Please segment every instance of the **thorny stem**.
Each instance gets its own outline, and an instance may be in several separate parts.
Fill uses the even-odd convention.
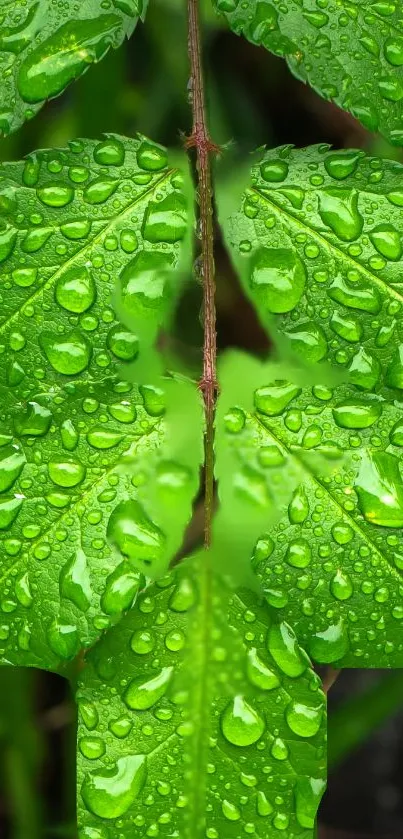
[[[199,216],[200,261],[203,284],[204,339],[203,354],[203,374],[199,385],[203,394],[205,410],[205,497],[204,542],[206,548],[210,547],[214,497],[214,425],[215,403],[217,391],[216,362],[216,332],[215,281],[213,211],[211,167],[211,154],[219,150],[210,140],[207,124],[200,33],[199,0],[188,0],[188,48],[190,64],[190,90],[193,119],[192,132],[185,144],[187,148],[195,148],[196,152],[198,182]]]

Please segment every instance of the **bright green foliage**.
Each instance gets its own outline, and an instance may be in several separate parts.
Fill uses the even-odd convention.
[[[357,3],[347,2],[342,6],[316,3],[312,0],[288,1],[279,5],[263,0],[213,0],[214,7],[226,17],[231,28],[238,34],[244,34],[253,44],[262,45],[275,54],[285,57],[292,72],[300,79],[311,85],[318,93],[349,111],[370,131],[380,131],[394,144],[403,145],[402,101],[403,97],[403,27],[400,2],[373,2],[361,0]]]
[[[403,666],[403,572],[402,544],[403,494],[400,454],[403,441],[400,400],[403,388],[403,349],[399,316],[402,298],[399,289],[401,249],[400,239],[402,194],[397,187],[401,166],[352,152],[329,153],[325,146],[302,152],[284,149],[267,153],[252,174],[252,188],[247,191],[242,211],[231,218],[229,237],[243,263],[242,273],[248,290],[266,323],[274,319],[280,333],[289,337],[296,358],[306,366],[296,379],[263,374],[254,394],[254,411],[239,412],[236,427],[230,415],[225,423],[241,465],[256,472],[276,501],[279,497],[270,474],[283,462],[288,475],[290,460],[301,470],[299,482],[286,505],[280,503],[278,523],[256,543],[255,561],[268,600],[293,627],[299,639],[316,661],[347,666]],[[332,385],[330,368],[322,365],[329,358],[343,373],[338,383]]]
[[[181,463],[177,444],[170,437],[160,455],[154,454],[163,437],[164,392],[155,383],[134,385],[125,379],[125,368],[139,353],[144,362],[151,352],[146,340],[153,341],[179,276],[175,271],[187,225],[187,212],[179,172],[168,168],[165,150],[143,138],[131,142],[111,135],[100,141],[74,141],[67,150],[37,152],[22,163],[6,164],[0,170],[2,291],[1,306],[2,357],[0,387],[2,408],[0,433],[1,653],[4,661],[58,668],[99,636],[131,603],[139,585],[142,570],[153,574],[153,564],[163,557],[167,535],[151,518],[149,508],[173,495],[180,504],[169,542],[172,551],[178,547],[198,482],[199,441]],[[117,322],[112,305],[115,285],[141,339]],[[144,471],[144,454],[149,455],[153,470]],[[201,435],[197,417],[193,422],[195,440]]]
[[[0,42],[0,63],[2,82],[0,96],[0,133],[6,135],[17,128],[26,120],[32,118],[45,101],[62,93],[68,84],[83,74],[91,64],[102,59],[109,49],[119,47],[125,38],[131,35],[139,18],[144,17],[148,0],[114,0],[108,9],[101,0],[83,0],[79,4],[50,2],[43,0],[7,0],[1,7]]]
[[[267,606],[250,593],[226,591],[212,576],[208,554],[201,554],[143,593],[119,626],[109,632],[89,654],[77,695],[79,711],[79,765],[78,770],[80,839],[108,839],[138,835],[167,837],[177,835],[187,839],[206,836],[238,839],[242,833],[274,838],[282,830],[288,839],[309,838],[324,785],[325,706],[319,680],[289,627],[271,615]]]

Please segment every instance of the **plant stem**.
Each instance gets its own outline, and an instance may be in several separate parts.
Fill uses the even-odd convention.
[[[188,48],[190,64],[190,85],[193,122],[191,135],[186,142],[186,148],[195,148],[197,162],[199,213],[200,264],[203,283],[203,308],[204,326],[203,371],[200,387],[203,394],[205,410],[205,497],[204,542],[206,548],[210,547],[214,497],[214,425],[215,403],[217,391],[216,362],[216,329],[214,239],[211,161],[211,154],[219,149],[211,142],[207,126],[200,29],[199,0],[188,0]]]

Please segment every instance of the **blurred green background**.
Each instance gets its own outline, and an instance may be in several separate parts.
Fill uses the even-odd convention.
[[[190,133],[191,119],[187,93],[188,71],[185,0],[151,0],[146,25],[139,25],[131,41],[93,67],[60,98],[51,102],[17,134],[0,142],[0,160],[18,159],[37,148],[62,146],[75,137],[95,137],[110,131],[131,137],[138,131],[169,147],[181,147],[183,133]],[[208,0],[203,0],[205,60],[211,134],[217,144],[231,144],[215,174],[237,183],[239,158],[246,162],[251,151],[264,144],[271,147],[287,142],[300,147],[315,142],[328,142],[336,147],[362,147],[393,158],[398,153],[377,137],[371,136],[351,117],[292,78],[285,63],[230,33],[213,13]],[[348,670],[340,675],[330,693],[329,760],[331,770],[328,790],[320,812],[320,839],[350,839],[354,836],[403,837],[403,674]],[[52,674],[1,668],[0,679],[0,839],[75,838],[75,713],[67,683]],[[220,350],[236,345],[258,354],[268,349],[267,341],[248,302],[243,297],[217,229],[216,234],[218,341]],[[201,360],[200,286],[189,286],[178,308],[175,339],[187,348],[189,359],[196,364]]]

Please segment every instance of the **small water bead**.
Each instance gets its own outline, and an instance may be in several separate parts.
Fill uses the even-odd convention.
[[[196,602],[196,592],[193,584],[189,577],[182,576],[172,594],[169,601],[169,606],[173,611],[181,613],[188,611]]]
[[[352,581],[349,575],[340,569],[339,568],[330,583],[330,590],[332,594],[337,600],[342,601],[349,600],[353,593],[353,586]]]
[[[294,492],[288,508],[288,515],[291,524],[302,524],[307,518],[309,514],[309,502],[304,488],[300,485]]]
[[[93,737],[87,736],[79,739],[79,748],[83,756],[88,759],[91,760],[99,759],[101,757],[105,754],[106,749],[104,741],[98,737]]]
[[[127,706],[132,710],[140,711],[149,709],[166,694],[173,674],[173,667],[169,666],[161,669],[162,670],[147,681],[140,677],[131,681],[124,694],[124,700]]]
[[[277,760],[282,761],[287,759],[289,755],[289,751],[287,746],[285,742],[280,738],[276,737],[273,742],[270,749],[270,753],[273,758]]]
[[[87,368],[91,358],[92,348],[87,338],[78,330],[73,330],[72,332],[64,336],[48,331],[42,332],[39,338],[40,344],[50,364],[56,371],[65,375],[75,375],[82,372]]]
[[[143,788],[146,778],[146,755],[128,755],[117,760],[116,764],[96,771],[87,773],[82,784],[81,793],[84,803],[88,810],[96,816],[105,819],[115,819],[123,815],[131,807]]]
[[[357,493],[360,511],[368,522],[383,527],[401,527],[403,523],[403,485],[399,461],[396,456],[387,452],[364,452],[361,459],[359,472],[355,479],[354,486]]]
[[[379,420],[382,414],[382,404],[376,401],[366,402],[355,399],[349,399],[341,403],[332,409],[333,416],[336,423],[339,427],[349,429],[364,429],[370,427]]]
[[[132,635],[130,643],[131,648],[136,654],[140,655],[144,655],[148,654],[153,650],[155,643],[155,638],[151,632],[147,630],[138,630]]]
[[[90,232],[91,228],[91,220],[84,218],[82,219],[77,219],[73,221],[67,222],[61,225],[60,229],[63,235],[68,239],[73,241],[87,238]]]
[[[133,723],[128,717],[123,716],[119,718],[112,721],[109,725],[110,730],[118,739],[122,739],[126,738],[132,729]]]
[[[276,416],[280,415],[294,398],[301,393],[301,389],[295,385],[283,380],[277,380],[270,385],[260,388],[254,392],[254,401],[256,409],[267,416]]]
[[[110,137],[97,145],[94,151],[94,158],[95,162],[101,165],[111,165],[120,166],[124,163],[125,157],[125,151],[123,143],[115,137]]]
[[[165,638],[165,644],[168,649],[173,652],[177,652],[184,648],[185,641],[185,637],[183,633],[179,630],[171,630]]]
[[[138,356],[139,344],[138,338],[133,333],[128,331],[123,327],[118,324],[111,328],[107,338],[107,344],[109,348],[118,359],[125,361],[131,361]]]
[[[222,732],[226,740],[233,745],[240,747],[250,746],[257,742],[261,737],[265,729],[265,724],[263,719],[247,701],[241,695],[237,695],[226,707],[221,716],[221,726]]]
[[[55,288],[55,297],[60,306],[70,312],[81,314],[91,307],[95,301],[96,297],[96,288],[94,280],[91,273],[85,266],[81,267],[74,266],[61,274],[58,278]]]
[[[147,171],[154,172],[160,171],[166,167],[168,162],[166,150],[162,147],[148,141],[144,139],[137,152],[137,162],[139,166]]]
[[[280,681],[277,675],[262,661],[257,652],[256,648],[252,648],[248,651],[247,662],[247,677],[252,684],[262,690],[272,690],[280,686]]]
[[[323,703],[313,705],[309,705],[301,702],[293,701],[287,706],[286,713],[287,724],[293,733],[305,738],[311,738],[317,734],[321,726],[323,715]]]
[[[95,705],[87,701],[79,700],[78,705],[79,713],[82,720],[86,728],[91,731],[97,728],[99,720],[98,712]]]
[[[250,288],[265,311],[272,313],[283,313],[288,312],[295,308],[303,294],[306,282],[306,273],[305,266],[294,251],[282,248],[269,248],[261,247],[252,255],[250,263]]]
[[[11,275],[16,285],[22,288],[28,288],[34,284],[37,278],[38,273],[36,268],[27,267],[14,270]]]

